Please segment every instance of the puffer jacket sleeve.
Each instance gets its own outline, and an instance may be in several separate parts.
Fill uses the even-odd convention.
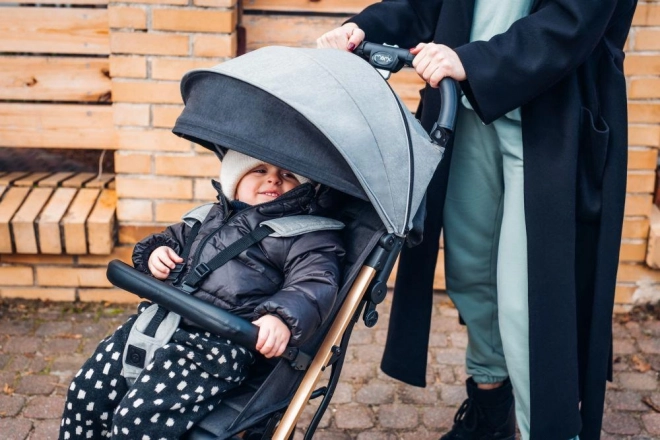
[[[299,346],[315,332],[327,318],[331,311],[337,296],[341,275],[340,264],[345,252],[338,234],[332,231],[320,231],[306,234],[296,238],[288,253],[284,270],[285,278],[282,289],[270,297],[255,309],[255,315],[275,314],[288,325],[292,335],[289,344],[293,346]]]
[[[159,247],[163,246],[167,246],[171,248],[179,255],[183,248],[185,240],[186,232],[189,229],[185,223],[181,222],[168,227],[163,232],[150,235],[136,244],[133,251],[132,259],[135,269],[145,273],[150,274],[148,267],[148,261],[152,252]]]

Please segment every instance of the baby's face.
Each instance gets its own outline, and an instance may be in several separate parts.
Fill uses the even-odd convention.
[[[250,205],[255,205],[272,201],[288,191],[300,185],[300,183],[291,172],[270,164],[263,163],[254,168],[244,175],[237,185],[235,199]]]

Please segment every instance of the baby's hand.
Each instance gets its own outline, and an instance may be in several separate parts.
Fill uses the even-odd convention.
[[[174,250],[167,246],[162,246],[155,249],[151,254],[148,261],[148,267],[152,275],[156,278],[162,280],[167,278],[171,269],[174,269],[177,263],[183,262],[182,258],[176,254]]]
[[[285,350],[290,338],[291,333],[286,324],[277,317],[273,315],[265,315],[252,322],[259,327],[258,340],[256,345],[256,349],[267,358],[280,356]]]

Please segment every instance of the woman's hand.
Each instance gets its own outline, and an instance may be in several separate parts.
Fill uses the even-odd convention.
[[[256,349],[267,358],[280,356],[285,350],[291,336],[291,332],[285,323],[277,317],[273,315],[264,315],[251,323],[259,327],[258,340],[256,345]]]
[[[150,256],[148,262],[148,267],[152,275],[159,280],[163,280],[167,278],[171,269],[174,269],[177,263],[182,263],[183,259],[179,256],[178,256],[174,250],[167,246],[160,246],[153,251]]]
[[[326,33],[317,39],[317,48],[333,48],[343,50],[352,51],[365,39],[365,33],[354,23],[347,23],[342,26]]]
[[[413,66],[418,74],[423,79],[432,87],[437,88],[441,80],[446,77],[450,77],[458,81],[464,81],[467,77],[461,61],[455,51],[446,46],[433,43],[421,43],[409,51],[416,56],[413,61]]]

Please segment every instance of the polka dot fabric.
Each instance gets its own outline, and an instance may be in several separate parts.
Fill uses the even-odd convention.
[[[137,315],[134,315],[112,335],[102,341],[74,378],[69,389],[61,424],[59,439],[132,439],[151,440],[179,438],[220,403],[225,392],[239,385],[245,378],[254,358],[249,351],[226,340],[195,328],[183,326],[175,331],[170,342],[155,352],[154,359],[142,372],[132,387],[128,387],[125,380],[121,375],[122,363],[121,358],[128,335]],[[140,313],[148,304],[142,303],[139,308]]]

